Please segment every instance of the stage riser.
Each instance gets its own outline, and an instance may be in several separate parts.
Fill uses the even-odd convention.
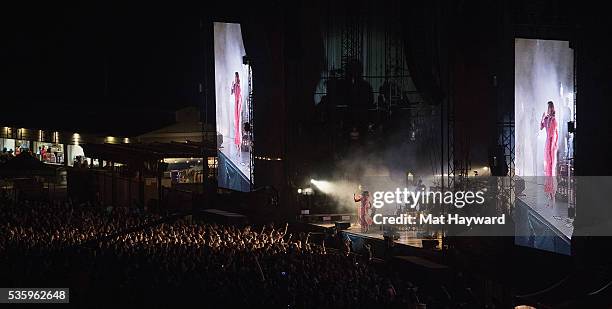
[[[304,223],[325,223],[334,224],[334,222],[341,221],[355,222],[357,218],[353,215],[349,214],[331,214],[327,215],[324,214],[320,215],[301,215],[300,221]]]

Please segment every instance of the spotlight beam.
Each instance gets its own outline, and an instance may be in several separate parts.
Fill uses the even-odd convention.
[[[311,181],[310,182],[322,192],[327,194],[332,193],[333,189],[333,184],[327,181],[326,181],[311,179]]]

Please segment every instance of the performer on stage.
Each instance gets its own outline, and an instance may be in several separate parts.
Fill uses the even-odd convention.
[[[558,135],[557,122],[555,116],[555,110],[553,101],[548,101],[548,106],[547,113],[543,113],[540,125],[540,130],[546,128],[546,141],[544,151],[544,165],[545,187],[545,191],[550,202],[554,205],[555,191],[554,179],[553,177],[556,172],[556,165],[558,141]]]
[[[354,193],[354,202],[360,202],[358,209],[358,216],[361,228],[361,233],[367,233],[371,224],[372,224],[372,220],[370,214],[370,209],[372,209],[372,204],[370,200],[369,193],[368,191],[363,191],[361,195],[358,198]]]
[[[235,106],[234,111],[234,143],[236,146],[238,151],[238,155],[240,155],[240,149],[241,137],[240,130],[241,126],[240,123],[242,104],[240,81],[239,73],[235,71],[235,79],[232,85],[231,94],[234,95]]]

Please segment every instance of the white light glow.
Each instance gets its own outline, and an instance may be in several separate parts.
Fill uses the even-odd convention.
[[[305,190],[304,188],[302,192],[307,195],[310,195],[314,193],[313,189],[311,188],[306,188]]]
[[[327,181],[326,181],[311,179],[311,181],[310,182],[316,187],[324,193],[331,193],[333,189],[333,184]]]

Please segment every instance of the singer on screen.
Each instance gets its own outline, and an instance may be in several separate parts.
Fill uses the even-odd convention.
[[[544,151],[544,165],[545,187],[545,191],[549,200],[554,202],[555,192],[555,186],[553,177],[555,173],[558,142],[558,133],[557,122],[555,116],[555,110],[553,101],[549,101],[548,104],[547,112],[542,115],[540,126],[540,130],[546,129],[546,141]]]
[[[240,120],[242,104],[240,81],[239,73],[235,71],[235,78],[231,90],[231,94],[234,95],[235,108],[234,109],[234,143],[237,147],[240,156],[240,147],[241,139],[240,128],[241,128],[240,124]]]

